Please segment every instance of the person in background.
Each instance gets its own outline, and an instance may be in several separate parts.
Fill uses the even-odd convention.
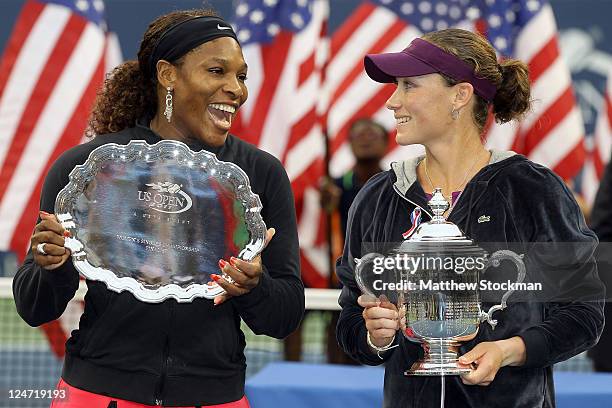
[[[201,298],[183,304],[171,298],[159,303],[143,303],[127,291],[119,293],[109,290],[103,282],[88,280],[84,311],[79,324],[66,343],[66,355],[58,388],[65,391],[66,398],[53,399],[52,408],[143,408],[148,406],[248,408],[249,404],[244,393],[246,370],[245,337],[240,327],[242,320],[257,334],[283,338],[298,327],[304,312],[304,292],[299,270],[299,253],[294,199],[287,174],[278,159],[228,133],[232,122],[248,95],[246,83],[248,69],[235,33],[229,24],[210,10],[173,11],[150,23],[141,43],[137,61],[127,61],[112,71],[98,96],[89,125],[93,139],[64,153],[53,165],[46,177],[41,195],[40,214],[26,259],[14,278],[13,291],[18,314],[33,327],[60,318],[79,286],[79,275],[65,246],[65,237],[69,236],[53,213],[57,194],[69,181],[68,175],[75,166],[84,163],[92,150],[107,143],[126,144],[133,140],[143,140],[152,145],[164,139],[183,141],[194,151],[206,150],[215,154],[218,159],[236,164],[248,175],[253,192],[259,195],[262,203],[261,215],[267,226],[266,247],[261,254],[249,262],[235,258],[219,259],[219,271],[210,277],[227,291],[213,300]]]
[[[386,129],[380,124],[371,119],[361,118],[353,122],[349,129],[348,138],[351,150],[355,160],[354,166],[347,172],[340,177],[330,180],[325,178],[321,188],[321,201],[324,208],[329,212],[338,211],[340,218],[342,243],[345,236],[349,209],[354,199],[361,188],[371,177],[382,171],[380,162],[387,151],[389,140],[389,135]]]
[[[331,179],[327,177],[323,179],[320,190],[321,198],[321,205],[330,216],[332,226],[331,241],[333,255],[338,256],[342,248],[345,235],[349,209],[357,193],[370,177],[382,171],[380,163],[387,150],[389,134],[381,124],[369,118],[360,118],[351,123],[348,133],[348,141],[355,160],[354,166],[350,170],[340,177]],[[349,357],[340,349],[336,339],[335,330],[340,312],[332,312],[327,332],[327,355],[329,363],[342,364],[357,364],[357,362]],[[285,339],[284,358],[290,361],[300,361],[302,346],[302,333],[300,328]],[[332,288],[339,288],[335,272],[332,277]]]
[[[386,129],[379,123],[369,118],[360,118],[351,123],[348,134],[348,141],[355,160],[354,166],[347,172],[340,177],[331,179],[325,178],[321,186],[321,206],[331,215],[332,231],[331,243],[334,257],[339,255],[344,242],[346,232],[349,209],[355,197],[364,184],[373,176],[382,171],[380,162],[387,151],[389,140],[389,135]],[[339,316],[339,312],[333,312],[327,333],[327,351],[329,363],[346,364],[357,364],[357,362],[348,356],[340,348],[336,339],[335,330]],[[340,287],[334,272],[332,284],[335,289]]]

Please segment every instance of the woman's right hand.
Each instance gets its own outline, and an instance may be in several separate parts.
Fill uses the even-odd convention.
[[[35,230],[31,238],[31,249],[35,262],[47,270],[52,270],[58,268],[66,262],[70,255],[70,251],[64,247],[65,241],[65,237],[70,236],[69,232],[64,229],[58,221],[55,215],[41,211],[40,214],[41,221],[36,225]],[[38,249],[39,244],[44,244],[42,248],[46,254],[41,253]]]
[[[366,327],[370,335],[371,342],[378,347],[383,347],[390,344],[399,328],[399,313],[397,307],[387,299],[380,299],[365,295],[361,295],[358,299],[358,304],[364,308],[362,315],[365,321]]]

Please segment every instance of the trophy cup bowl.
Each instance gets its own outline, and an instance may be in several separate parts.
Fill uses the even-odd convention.
[[[472,368],[458,362],[458,353],[461,343],[474,339],[478,332],[480,324],[487,321],[494,330],[498,320],[493,319],[493,313],[506,307],[506,301],[513,291],[507,291],[503,296],[500,304],[493,306],[486,312],[482,311],[479,287],[480,276],[490,266],[498,266],[503,259],[513,262],[518,270],[517,284],[525,278],[525,267],[520,255],[508,250],[499,250],[490,255],[463,234],[456,225],[445,220],[442,215],[449,206],[439,189],[435,189],[432,198],[428,204],[434,215],[431,221],[421,224],[412,236],[390,252],[389,257],[405,260],[403,266],[412,264],[412,268],[395,268],[382,278],[387,281],[391,280],[396,292],[394,298],[400,314],[402,334],[410,341],[421,344],[426,354],[406,371],[405,375],[427,376],[458,375],[471,372]],[[356,280],[362,292],[374,296],[387,294],[372,290],[372,275],[365,267],[367,261],[373,258],[373,254],[366,254],[362,259],[356,259]]]

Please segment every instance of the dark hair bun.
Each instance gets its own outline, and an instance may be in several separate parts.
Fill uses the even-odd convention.
[[[493,111],[496,121],[500,123],[505,123],[515,119],[519,119],[530,109],[531,101],[529,75],[529,71],[526,64],[516,59],[506,59],[500,65],[500,70],[502,75],[502,79],[501,83],[498,87],[493,103]]]

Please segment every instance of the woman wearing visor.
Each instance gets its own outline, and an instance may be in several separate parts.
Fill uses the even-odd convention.
[[[578,242],[592,248],[596,245],[595,235],[587,228],[578,206],[563,181],[548,169],[512,152],[486,150],[482,138],[489,111],[500,124],[519,118],[530,108],[530,88],[527,65],[511,58],[498,63],[494,49],[483,36],[459,29],[448,29],[427,34],[415,40],[402,52],[365,56],[366,73],[377,82],[398,84],[386,105],[396,119],[397,141],[400,145],[423,144],[426,155],[392,164],[391,169],[371,178],[360,192],[351,207],[343,256],[338,260],[337,271],[343,286],[340,302],[342,310],[337,329],[338,341],[348,354],[365,364],[374,365],[385,363],[384,407],[440,407],[441,381],[445,381],[447,407],[554,407],[552,365],[579,353],[595,344],[603,326],[602,304],[598,302],[546,303],[513,303],[495,316],[500,322],[494,332],[487,324],[481,324],[476,338],[461,346],[459,363],[475,369],[462,376],[431,377],[407,376],[403,374],[425,351],[396,332],[400,326],[398,311],[389,301],[371,302],[361,295],[354,278],[354,259],[363,257],[362,242],[401,242],[404,233],[414,227],[410,216],[417,207],[427,209],[427,200],[438,186],[451,206],[444,215],[475,242]],[[596,271],[591,270],[580,278],[579,284],[600,287]]]
[[[177,303],[173,298],[157,304],[140,302],[130,292],[111,292],[103,282],[89,281],[84,310],[79,325],[66,344],[66,354],[59,389],[64,391],[52,402],[55,408],[140,408],[152,405],[178,407],[211,406],[238,408],[249,407],[244,395],[245,375],[245,338],[240,328],[241,319],[256,333],[283,339],[298,326],[304,310],[304,294],[299,272],[299,258],[294,202],[288,178],[280,162],[270,155],[228,133],[237,111],[247,98],[247,67],[236,35],[229,24],[209,10],[174,11],[153,21],[145,32],[136,61],[128,61],[114,70],[98,97],[90,123],[94,139],[63,154],[52,167],[45,181],[41,199],[41,215],[31,240],[31,249],[14,280],[13,288],[18,312],[27,323],[34,326],[59,318],[78,288],[79,276],[64,245],[64,231],[53,214],[56,195],[68,182],[68,175],[75,166],[84,162],[92,150],[105,143],[125,144],[138,139],[154,144],[164,139],[181,140],[194,151],[206,150],[215,154],[219,160],[236,163],[249,177],[252,190],[259,195],[263,206],[261,215],[269,229],[264,251],[250,263],[233,258],[219,260],[219,272],[211,277],[228,292],[212,300],[198,298],[189,303]],[[221,271],[233,278],[234,283],[224,280]]]

